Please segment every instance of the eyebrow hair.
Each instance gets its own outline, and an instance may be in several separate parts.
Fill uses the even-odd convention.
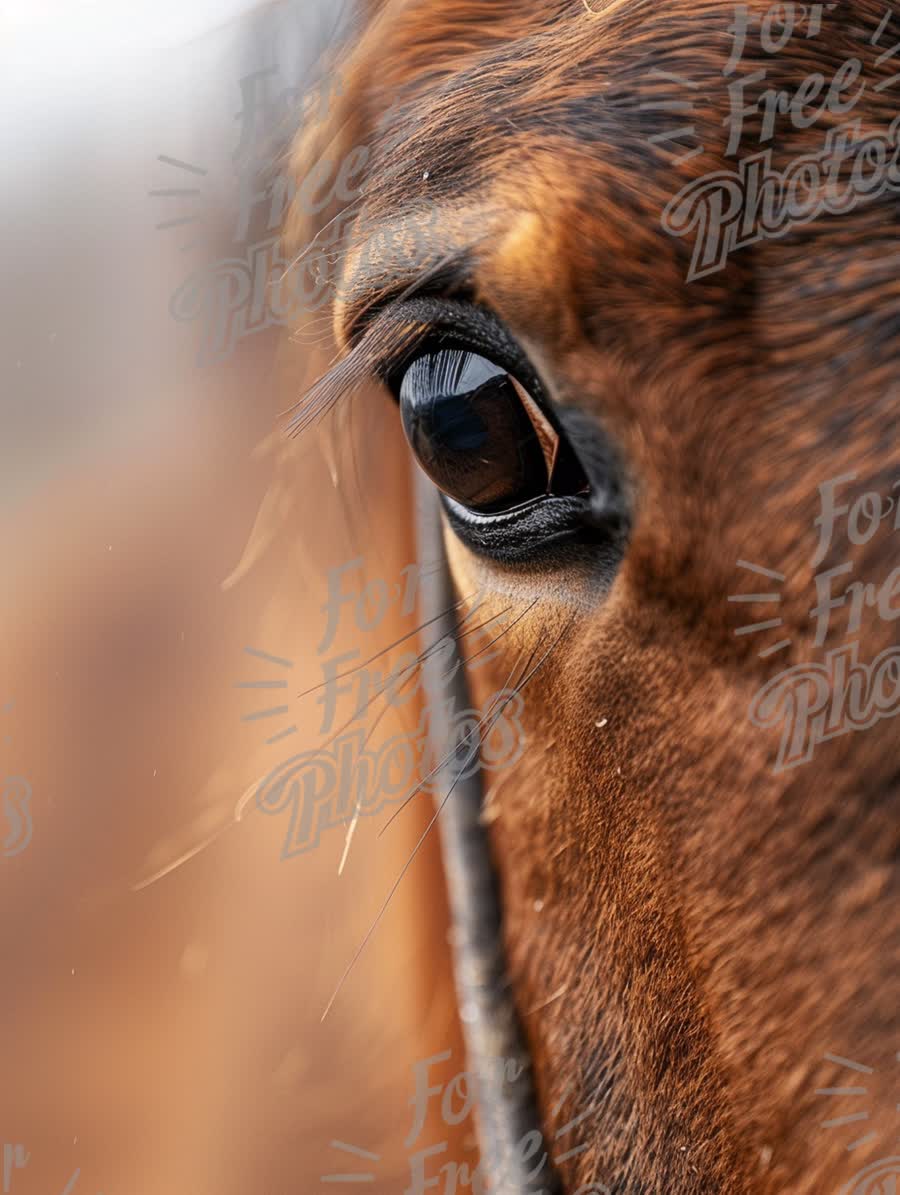
[[[452,250],[424,271],[420,267],[406,286],[402,287],[404,263],[408,265],[407,275],[413,273],[416,263],[412,255],[398,265],[357,278],[353,287],[359,297],[346,299],[345,338],[349,351],[326,371],[284,415],[296,412],[285,428],[290,437],[300,435],[321,418],[343,397],[351,395],[378,375],[384,365],[412,349],[426,334],[430,325],[426,318],[381,318],[395,305],[413,299],[435,295],[470,294],[473,286],[471,245]]]
[[[452,249],[426,268],[414,253],[405,258],[399,258],[387,267],[360,274],[354,278],[350,296],[346,299],[345,333],[347,343],[351,348],[378,312],[390,304],[438,294],[447,297],[472,294],[473,286],[473,274],[474,264],[470,245]]]

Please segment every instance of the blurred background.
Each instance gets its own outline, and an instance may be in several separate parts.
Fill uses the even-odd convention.
[[[430,816],[429,798],[419,798],[379,837],[392,809],[360,821],[339,876],[346,831],[331,828],[315,849],[283,858],[289,812],[265,816],[246,795],[281,762],[322,742],[322,706],[300,692],[322,681],[324,660],[358,649],[362,661],[416,626],[396,602],[369,633],[347,618],[323,654],[329,570],[361,557],[346,587],[383,577],[392,591],[415,556],[410,486],[401,447],[372,408],[286,443],[277,422],[331,358],[327,320],[319,310],[304,329],[273,317],[264,295],[278,254],[277,157],[303,122],[304,94],[349,26],[337,0],[260,4],[229,0],[33,3],[0,14],[4,254],[0,348],[0,530],[5,558],[0,649],[0,1191],[5,1195],[226,1195],[358,1189],[341,1174],[370,1171],[369,1191],[399,1191],[409,1182],[414,1062],[450,1050],[453,1057],[431,1073],[446,1080],[464,1069],[449,972],[446,914],[436,842],[428,839],[322,1023],[322,1015]],[[437,1108],[412,1149],[446,1141],[449,1156],[472,1157],[470,1126],[444,1124]],[[415,704],[389,710],[372,732],[372,747],[416,725]],[[368,1152],[374,1160],[334,1147],[334,1140]],[[274,189],[259,181],[276,164]]]

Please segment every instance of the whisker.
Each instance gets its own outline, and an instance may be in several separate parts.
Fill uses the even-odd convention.
[[[353,837],[359,820],[362,804],[362,791],[358,785],[356,801],[353,814],[346,833],[344,847],[338,869],[338,876],[342,875]],[[386,704],[377,717],[373,725],[365,737],[362,744],[362,750],[364,750],[378,726],[388,712],[393,708],[390,704]],[[398,692],[414,679],[413,673],[403,683]]]
[[[342,679],[354,673],[367,666],[440,619],[450,614],[452,610],[463,604],[475,594],[462,598],[452,604],[445,610],[424,622],[406,634],[402,636],[361,663],[353,668],[335,675],[334,680]],[[298,699],[303,697],[324,687],[330,682],[325,681],[300,692],[296,695]]]
[[[138,892],[150,886],[174,871],[200,853],[213,843],[239,819],[235,818],[234,820],[226,823],[197,844],[185,851],[179,856],[144,879],[132,885],[131,892]],[[258,784],[253,786],[254,792]]]
[[[563,985],[539,1004],[529,1009],[523,1016],[529,1017],[544,1009],[568,992],[568,985]],[[568,1092],[568,1087],[566,1092],[560,1100],[553,1112],[554,1117],[558,1114],[562,1101]]]
[[[391,888],[374,921],[344,972],[322,1015],[320,1023],[324,1022],[354,965],[361,955],[378,926],[390,902],[432,828],[436,823],[468,762],[462,768],[414,847],[409,857]],[[497,715],[498,719],[512,699],[520,693],[535,675],[555,650],[572,624],[571,620],[562,629],[556,638],[538,662],[503,702]]]
[[[488,626],[504,615],[512,608],[508,607],[481,623],[473,626],[457,637],[459,639],[472,635]],[[487,650],[510,629],[513,624],[508,624],[500,633],[484,647],[473,653],[469,660],[473,660]],[[446,680],[454,676],[458,670],[460,666],[465,666],[466,661],[461,658],[457,658],[451,667],[443,673],[441,679]]]
[[[350,718],[339,727],[332,736],[318,747],[320,751],[332,744],[339,735],[361,717],[378,699],[386,694],[387,689],[386,685],[377,691],[352,714]],[[398,673],[397,681],[408,671],[419,667],[439,649],[447,638],[447,634],[443,635],[423,653]],[[466,618],[472,616],[470,611]]]
[[[360,817],[361,803],[361,794],[358,793],[353,815],[345,839],[344,847],[338,870],[338,876],[342,874],[353,836]],[[441,645],[448,636],[444,635],[421,656],[404,670],[419,668]],[[362,748],[365,749],[383,718],[392,707],[392,703],[387,702],[363,740]],[[462,638],[488,625],[507,612],[508,608],[482,623],[470,628],[456,638]],[[402,691],[410,681],[415,679],[415,672],[411,671],[409,676],[403,682],[398,689],[398,693]],[[476,604],[465,618],[470,617],[479,609],[480,603]],[[386,687],[372,698],[372,702],[386,691]],[[449,677],[458,665],[444,674],[444,678]],[[464,619],[453,628],[458,631],[465,619]]]
[[[338,876],[342,875],[351,844],[360,816],[362,801],[362,794],[358,791],[354,810],[345,839],[344,847],[338,869]],[[362,747],[364,750],[381,721],[392,707],[391,703],[387,703],[378,716],[363,740]],[[430,648],[411,665],[407,668],[415,668],[420,667],[429,656],[433,650],[443,642],[447,635],[443,635],[437,643]],[[470,634],[500,617],[505,611],[501,611],[499,614],[481,624],[476,625],[465,632],[466,635]],[[474,614],[482,603],[476,602],[471,611],[456,625],[454,629],[458,630],[466,620]],[[415,678],[415,673],[411,672],[409,677],[405,679],[398,689],[398,693],[402,691],[410,681]],[[446,609],[443,614],[449,614],[450,611],[461,603],[457,602]]]
[[[378,835],[379,839],[414,798],[427,784],[430,779],[449,763],[460,747],[482,728],[490,716],[493,709],[493,704],[478,722],[454,747],[448,754],[441,759],[411,791],[381,829]],[[515,661],[503,688],[507,687],[518,667],[520,657],[524,652]],[[537,651],[535,646],[525,666],[527,668]]]
[[[438,815],[436,814],[416,844],[410,857],[403,867],[397,879],[392,886],[374,921],[341,977],[336,988],[328,1002],[320,1020],[323,1023],[341,990],[354,965],[361,955],[376,929],[394,894],[397,890]],[[438,811],[443,808],[443,803]]]
[[[481,649],[468,658],[470,663],[488,650],[516,625],[537,603],[539,599],[536,598],[522,613],[518,615],[509,623],[504,626],[503,630]],[[489,619],[478,627],[473,627],[469,633],[488,625],[493,619]],[[512,608],[507,606],[506,610],[500,612],[495,618],[499,617]]]
[[[460,772],[444,797],[428,825],[416,844],[410,856],[404,865],[397,879],[392,886],[373,923],[344,973],[320,1020],[324,1021],[351,969],[360,956],[375,930],[387,908],[389,903],[416,856],[425,839],[441,813],[458,782],[463,770],[473,756],[469,755]]]
[[[467,614],[446,633],[441,636],[413,661],[400,670],[396,677],[397,682],[409,671],[419,668],[448,642],[451,631],[456,632],[457,638],[464,638],[494,621],[508,611],[508,607],[491,618],[464,631],[460,630],[464,624],[480,608],[478,603]],[[349,719],[327,740],[318,746],[319,751],[331,745],[340,734],[357,720],[381,697],[387,693],[388,687],[386,682],[383,687],[379,689],[351,715]]]
[[[296,343],[312,343],[318,346],[325,342],[324,338],[331,337],[332,321],[329,313],[325,312],[320,316],[308,318],[291,332],[291,340]],[[320,336],[324,339],[309,342],[310,335]]]

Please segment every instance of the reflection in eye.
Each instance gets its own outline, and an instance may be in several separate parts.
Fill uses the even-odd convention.
[[[461,348],[444,348],[420,355],[405,370],[399,388],[399,404],[405,433],[424,471],[442,491],[462,505],[481,513],[497,513],[551,493],[561,438],[537,404],[514,377],[488,358]]]

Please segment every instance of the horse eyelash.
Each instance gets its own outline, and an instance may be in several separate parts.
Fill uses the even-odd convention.
[[[335,363],[304,395],[297,404],[282,414],[294,413],[286,428],[287,434],[293,437],[301,434],[325,415],[341,398],[355,393],[363,386],[375,380],[380,382],[391,368],[395,368],[429,331],[427,325],[417,322],[402,323],[376,320],[366,331],[358,343],[347,356]]]
[[[416,297],[435,285],[447,269],[465,258],[482,236],[464,249],[455,249],[435,262],[400,293],[393,293],[388,285],[359,313],[356,323],[365,320],[364,329],[358,342],[344,358],[334,363],[297,403],[281,415],[296,413],[286,426],[287,435],[293,437],[300,434],[326,414],[343,395],[353,393],[374,379],[382,383],[390,370],[395,369],[429,332],[428,322],[413,319],[381,318],[393,304]]]

